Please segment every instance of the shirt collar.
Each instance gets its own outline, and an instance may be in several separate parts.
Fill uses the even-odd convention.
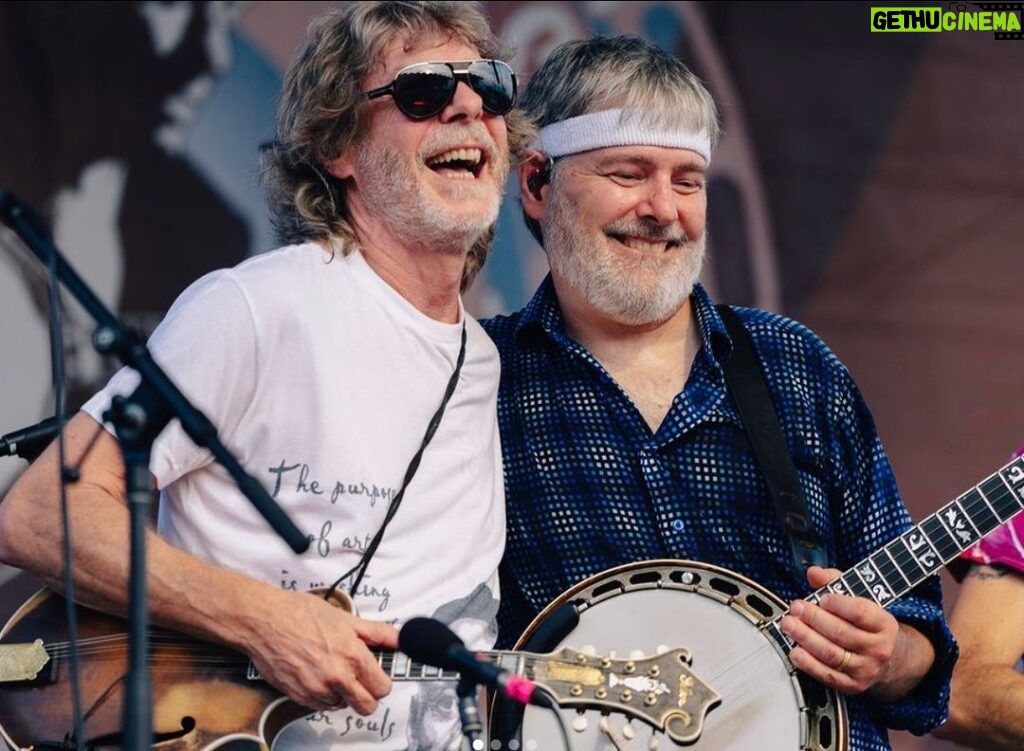
[[[731,356],[733,345],[724,323],[719,313],[706,290],[699,283],[695,285],[691,300],[694,309],[700,335],[703,350],[710,353],[714,360],[720,366]]]
[[[565,321],[558,304],[550,274],[548,274],[524,309],[515,327],[515,336],[522,344],[529,332],[544,332],[557,342],[565,339]],[[710,353],[719,366],[731,355],[733,345],[719,314],[703,286],[698,283],[694,287],[691,297],[702,345],[702,350]]]
[[[543,331],[552,336],[564,335],[565,329],[565,322],[557,302],[552,280],[549,273],[540,285],[532,298],[523,310],[518,322],[515,327],[515,336],[519,338],[524,336],[531,330]]]

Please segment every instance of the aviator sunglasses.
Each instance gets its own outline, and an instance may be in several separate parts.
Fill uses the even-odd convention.
[[[514,107],[517,90],[517,78],[509,65],[500,60],[484,59],[473,61],[451,62],[423,62],[410,65],[400,70],[390,84],[367,91],[365,96],[368,100],[391,94],[398,109],[411,119],[420,120],[430,118],[438,114],[452,101],[459,81],[463,81],[481,98],[483,109],[491,115],[505,115]]]

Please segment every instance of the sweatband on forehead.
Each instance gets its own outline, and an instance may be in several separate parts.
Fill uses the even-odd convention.
[[[686,149],[701,155],[709,164],[711,149],[710,138],[706,130],[664,129],[646,125],[640,112],[620,109],[612,109],[577,116],[541,127],[530,146],[555,158],[606,147],[636,145]]]

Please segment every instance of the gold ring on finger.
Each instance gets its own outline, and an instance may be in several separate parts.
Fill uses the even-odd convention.
[[[845,649],[842,659],[835,669],[839,672],[843,673],[849,665],[852,655],[849,649]]]

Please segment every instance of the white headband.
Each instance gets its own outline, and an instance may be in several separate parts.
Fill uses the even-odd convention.
[[[628,145],[643,145],[685,149],[698,153],[709,163],[711,150],[710,138],[706,130],[697,131],[656,129],[645,125],[635,111],[612,109],[577,116],[547,125],[539,129],[537,138],[530,146],[555,158],[600,148]]]

